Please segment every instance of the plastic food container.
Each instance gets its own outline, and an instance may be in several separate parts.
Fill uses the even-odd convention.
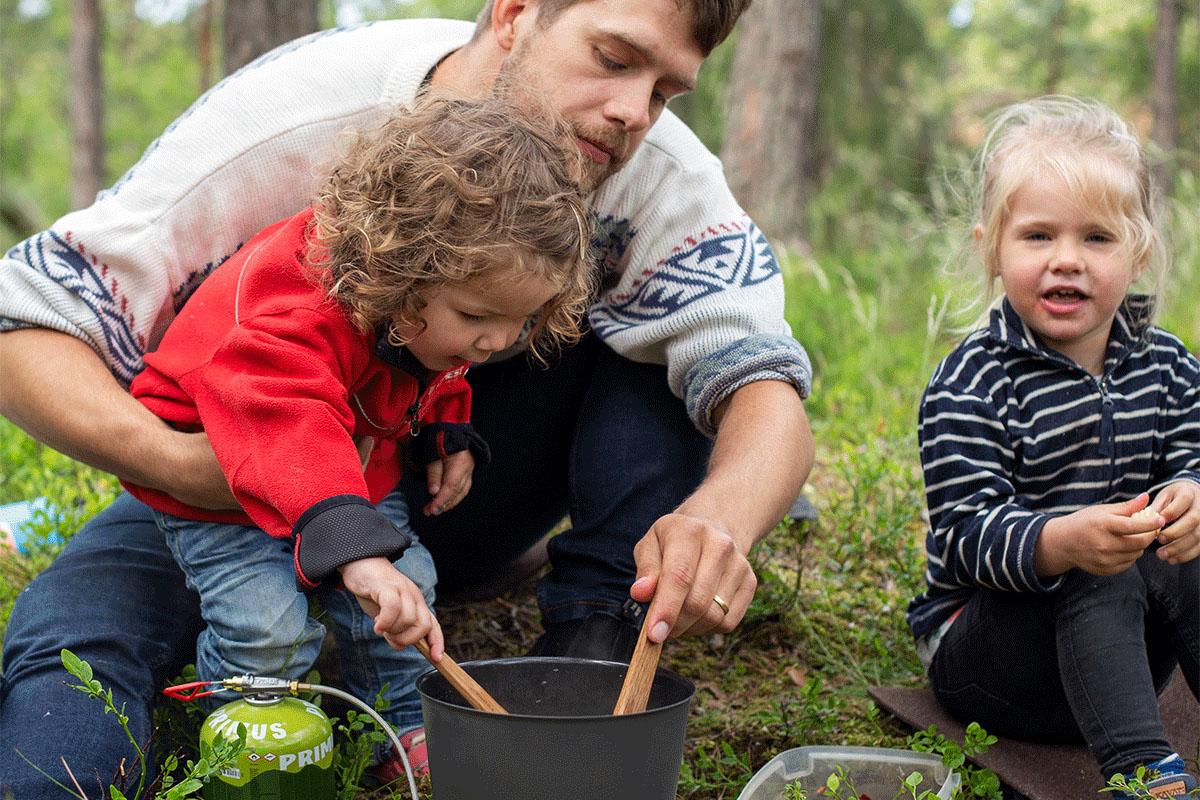
[[[785,787],[797,781],[800,788],[805,789],[810,800],[819,800],[826,795],[817,793],[826,786],[826,779],[840,767],[847,779],[853,780],[855,790],[862,800],[892,800],[904,790],[903,780],[915,771],[925,778],[918,786],[918,791],[937,789],[936,797],[949,800],[961,784],[961,777],[943,764],[939,756],[898,749],[855,747],[809,746],[787,750],[771,760],[753,776],[737,800],[782,800]],[[847,786],[839,789],[843,796],[847,796]]]

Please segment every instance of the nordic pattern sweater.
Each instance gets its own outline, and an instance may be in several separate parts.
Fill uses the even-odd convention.
[[[213,87],[151,144],[140,160],[90,207],[61,217],[50,229],[14,246],[0,263],[0,331],[36,325],[67,332],[92,345],[120,382],[128,385],[194,287],[257,231],[308,206],[345,130],[380,123],[393,108],[411,103],[433,65],[471,38],[473,23],[443,20],[394,20],[320,32],[275,49]],[[592,195],[594,242],[604,290],[590,311],[591,326],[612,349],[636,361],[666,365],[669,384],[701,431],[714,433],[711,412],[739,386],[762,379],[787,381],[806,397],[812,384],[809,360],[784,321],[781,270],[767,240],[736,203],[724,179],[721,164],[669,110],[664,112],[626,166]]]
[[[1110,335],[1103,375],[1098,378],[1042,343],[1006,301],[990,315],[990,326],[969,336],[938,366],[925,392],[919,414],[919,439],[929,513],[927,589],[909,603],[907,619],[917,639],[934,631],[978,590],[1054,592],[1063,579],[1039,580],[1033,569],[1034,545],[1047,519],[1092,505],[1124,501],[1182,479],[1200,482],[1200,364],[1174,335],[1149,325],[1150,300],[1131,295],[1117,314]]]

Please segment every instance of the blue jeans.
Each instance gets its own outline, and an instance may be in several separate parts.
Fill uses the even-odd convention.
[[[581,617],[593,610],[619,611],[634,577],[632,547],[657,518],[677,506],[704,478],[710,446],[687,419],[682,402],[667,391],[665,368],[627,361],[590,336],[544,369],[517,358],[469,371],[475,391],[473,420],[492,446],[493,462],[478,468],[465,503],[440,517],[415,516],[411,524],[436,563],[440,588],[474,584],[497,574],[569,513],[574,527],[551,542],[552,569],[537,588],[545,625]],[[59,758],[64,757],[82,782],[97,774],[108,783],[119,763],[133,764],[133,752],[112,716],[104,717],[100,704],[66,687],[59,652],[64,646],[90,662],[119,707],[124,702],[133,734],[145,743],[152,727],[150,714],[162,685],[195,658],[196,637],[203,627],[198,596],[189,589],[149,508],[124,494],[73,537],[53,565],[29,585],[16,602],[4,643],[3,677],[0,681],[0,782],[9,781],[17,798],[59,797],[61,792],[14,754],[14,746],[41,768],[67,783]],[[427,502],[422,478],[413,474],[403,484],[412,509]]]
[[[1200,698],[1200,558],[1174,567],[1156,558],[1154,545],[1132,567],[1115,576],[1100,577],[1072,569],[1060,590],[1048,594],[977,591],[944,636],[931,664],[930,681],[940,703],[960,721],[978,721],[989,733],[1029,741],[1087,744],[1106,778],[1117,772],[1126,773],[1170,754],[1173,750],[1164,737],[1156,699],[1179,665],[1192,692]]]
[[[187,577],[187,585],[200,595],[202,616],[207,624],[197,639],[195,664],[199,680],[216,680],[244,674],[302,679],[317,660],[327,627],[309,615],[309,597],[296,589],[292,547],[252,526],[190,521],[166,514],[154,514],[177,561]],[[400,734],[421,725],[421,705],[414,681],[430,666],[412,646],[397,651],[373,631],[373,622],[349,591],[321,588],[315,593],[336,637],[342,677],[351,693],[370,706],[387,683],[385,698],[391,704],[383,716]],[[426,603],[433,607],[436,575],[431,556],[416,539],[394,566],[422,590]],[[398,528],[407,528],[407,511],[402,497],[395,491],[377,506]],[[223,692],[200,699],[208,712],[238,697],[234,692]]]
[[[472,423],[492,448],[493,463],[476,469],[470,494],[452,512],[434,517],[415,515],[410,524],[434,557],[442,594],[488,580],[522,554],[567,515],[572,528],[549,541],[550,572],[538,581],[536,591],[544,626],[579,619],[596,610],[620,615],[636,572],[632,549],[657,518],[673,510],[698,486],[705,474],[712,444],[688,420],[682,402],[668,391],[665,367],[629,361],[590,335],[545,369],[519,358],[472,368],[467,375],[473,390]],[[423,475],[409,473],[400,482],[412,508],[421,508],[426,498]]]

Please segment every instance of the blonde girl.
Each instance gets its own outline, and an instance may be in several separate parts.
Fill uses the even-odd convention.
[[[927,586],[909,605],[908,619],[938,700],[958,718],[978,721],[990,732],[1019,739],[1087,743],[1105,779],[1148,765],[1156,797],[1182,797],[1197,784],[1164,737],[1155,700],[1179,665],[1192,692],[1200,697],[1200,365],[1177,338],[1153,325],[1155,297],[1131,290],[1136,282],[1160,287],[1167,263],[1156,187],[1134,130],[1110,109],[1093,101],[1050,96],[1012,106],[998,114],[980,154],[974,234],[988,291],[997,295],[984,325],[969,335],[937,368],[922,398],[919,435],[929,511]]]

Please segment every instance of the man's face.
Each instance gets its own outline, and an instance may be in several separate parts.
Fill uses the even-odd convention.
[[[589,191],[615,172],[627,161],[672,97],[693,90],[704,56],[692,36],[693,13],[690,1],[677,6],[676,0],[583,0],[562,11],[548,26],[538,25],[535,16],[527,10],[517,19],[512,49],[501,68],[497,88],[527,85],[539,91],[572,124],[580,152],[584,156],[585,190]]]

